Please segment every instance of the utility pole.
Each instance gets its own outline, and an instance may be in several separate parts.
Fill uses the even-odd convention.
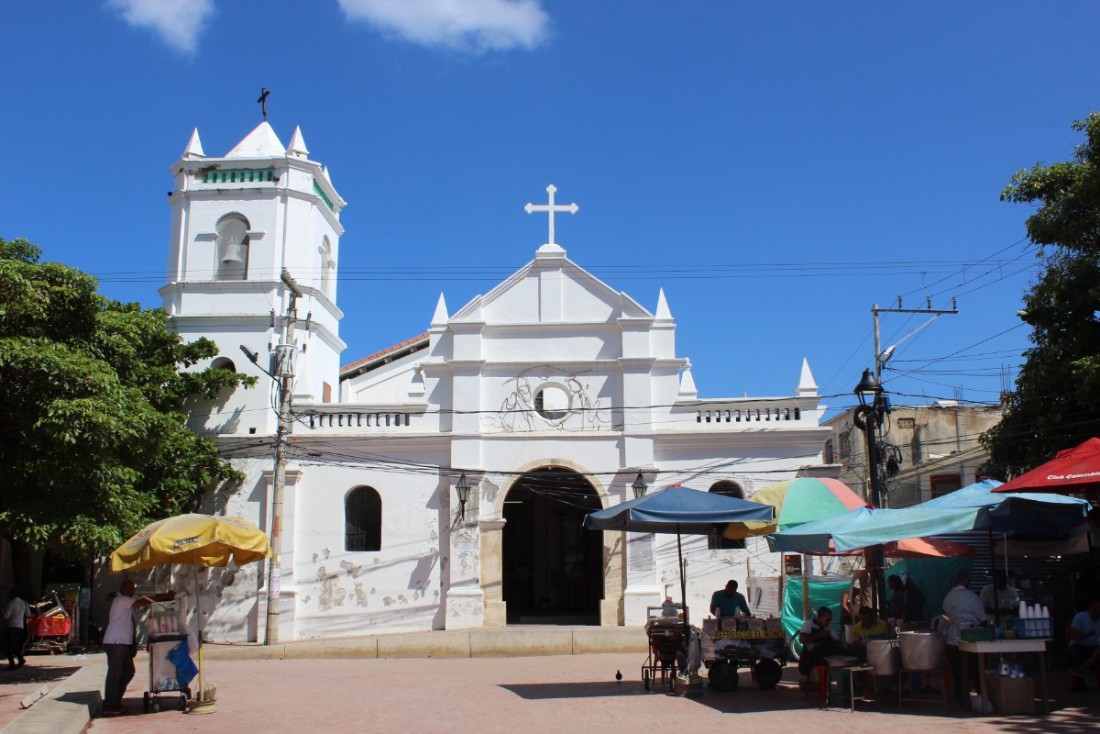
[[[916,333],[929,324],[931,320],[912,332],[899,342],[883,352],[881,346],[879,313],[901,313],[928,314],[933,315],[933,320],[943,314],[958,314],[956,297],[951,297],[951,309],[932,309],[931,304],[931,298],[926,298],[926,307],[921,309],[903,308],[902,297],[898,295],[896,308],[881,308],[875,303],[872,308],[874,331],[874,374],[877,381],[881,382],[881,370],[892,355],[894,348],[903,341]]]
[[[297,299],[303,296],[297,284],[285,268],[281,272],[281,280],[290,293],[284,326],[282,342],[276,346],[274,376],[278,385],[278,424],[275,448],[272,506],[271,537],[272,554],[269,562],[268,593],[265,644],[270,645],[279,642],[280,592],[281,571],[280,562],[282,534],[281,530],[288,444],[291,430],[291,409],[296,347],[294,343]]]

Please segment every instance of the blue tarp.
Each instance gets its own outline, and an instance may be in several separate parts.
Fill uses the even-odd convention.
[[[638,532],[698,534],[709,534],[717,525],[746,521],[772,522],[774,509],[770,506],[724,495],[677,486],[672,486],[587,515],[584,520],[584,527],[593,530],[628,530]]]
[[[989,530],[995,533],[1013,533],[1051,538],[1063,536],[1083,521],[1089,509],[1089,503],[1084,499],[1049,493],[1019,493],[1007,494],[992,492],[1003,483],[992,480],[984,480],[922,503],[919,507],[941,510],[968,508],[988,508],[988,525],[974,529]]]
[[[1090,505],[1086,500],[1050,494],[998,494],[991,491],[1001,483],[991,480],[982,481],[922,504],[902,509],[874,509],[862,508],[802,525],[796,528],[767,536],[771,549],[775,551],[829,553],[831,540],[835,552],[843,552],[899,540],[978,530],[1000,533],[1017,532],[1032,535],[1058,536],[1085,520]]]

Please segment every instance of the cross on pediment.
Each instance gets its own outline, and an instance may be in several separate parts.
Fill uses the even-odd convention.
[[[537,212],[544,212],[548,213],[549,225],[548,245],[555,245],[554,239],[555,233],[554,222],[555,212],[566,212],[574,215],[580,208],[576,203],[565,205],[555,205],[555,199],[556,187],[552,184],[547,187],[548,197],[548,204],[544,205],[535,205],[531,203],[527,203],[524,210],[529,214]]]

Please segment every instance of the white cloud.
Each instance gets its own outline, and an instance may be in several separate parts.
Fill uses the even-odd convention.
[[[426,46],[439,46],[473,51],[506,50],[514,47],[533,48],[542,42],[547,32],[548,16],[541,6],[541,0],[337,0],[348,19],[364,21],[381,30],[393,33],[409,41]]]
[[[195,50],[198,37],[206,20],[214,10],[213,0],[107,0],[107,6],[120,13],[123,19],[132,26],[150,29],[160,36],[169,46],[185,53],[191,53]]]

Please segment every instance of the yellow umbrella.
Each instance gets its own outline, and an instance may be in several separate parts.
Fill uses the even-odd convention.
[[[154,522],[144,528],[111,554],[111,568],[116,572],[128,569],[140,569],[173,563],[207,567],[225,567],[231,558],[238,566],[271,556],[267,535],[250,523],[237,517],[221,517],[198,514],[186,514]]]
[[[176,563],[200,567],[225,567],[232,559],[238,566],[270,557],[271,553],[267,535],[252,524],[238,517],[221,517],[198,514],[186,514],[154,522],[144,528],[111,554],[111,569],[116,572],[128,569],[141,569]],[[196,616],[199,621],[199,692],[191,711],[207,713],[215,710],[211,701],[205,698],[201,620],[196,575]]]

